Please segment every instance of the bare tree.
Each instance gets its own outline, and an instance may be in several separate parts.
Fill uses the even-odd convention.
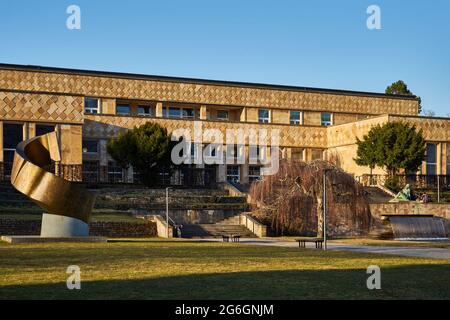
[[[282,160],[277,174],[270,176],[266,176],[263,180],[253,184],[250,191],[252,202],[253,215],[258,219],[270,224],[275,232],[281,235],[285,234],[312,235],[323,236],[322,220],[323,200],[323,173],[327,169],[327,206],[328,210],[327,229],[331,235],[346,234],[362,234],[369,231],[371,219],[369,207],[364,197],[362,188],[350,175],[328,162],[319,160],[308,163],[289,160]]]

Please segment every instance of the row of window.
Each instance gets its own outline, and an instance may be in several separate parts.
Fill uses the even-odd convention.
[[[163,108],[163,118],[180,118],[195,119],[199,118],[199,110],[191,107],[179,107],[169,106]],[[100,100],[96,98],[85,98],[85,112],[95,114],[100,113]],[[303,111],[291,110],[289,113],[290,124],[295,125],[303,125]],[[154,110],[151,106],[139,105],[137,107],[137,114],[140,116],[155,116]],[[269,109],[258,109],[258,123],[269,123],[271,122]],[[131,106],[128,104],[118,103],[116,106],[116,114],[125,116],[127,115],[131,115]],[[327,126],[332,125],[332,114],[327,112],[321,112],[321,126]],[[229,119],[229,112],[226,110],[217,110],[217,120],[228,121]]]
[[[107,181],[110,183],[122,183],[126,182],[126,173],[124,169],[119,166],[113,161],[109,161],[107,164]],[[100,177],[100,167],[98,161],[83,161],[83,180],[90,182],[98,182]],[[226,175],[227,181],[235,183],[239,183],[241,178],[241,167],[238,165],[227,165],[226,171]],[[260,166],[248,166],[248,178],[250,183],[259,180],[261,176]],[[139,172],[133,171],[133,182],[140,182],[140,176]]]

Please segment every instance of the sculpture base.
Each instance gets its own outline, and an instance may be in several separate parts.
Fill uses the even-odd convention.
[[[0,240],[7,242],[11,244],[24,244],[47,243],[71,242],[75,243],[97,242],[103,242],[103,243],[107,242],[107,238],[103,237],[87,236],[89,237],[52,237],[30,236],[2,236]]]
[[[83,221],[75,218],[58,215],[43,213],[42,219],[41,230],[41,237],[46,238],[57,237],[61,238],[72,237],[85,237],[89,236],[89,225]]]

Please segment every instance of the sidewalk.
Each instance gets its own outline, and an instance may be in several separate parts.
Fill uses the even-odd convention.
[[[438,248],[412,247],[390,246],[378,246],[356,245],[339,244],[335,243],[328,243],[328,250],[338,250],[368,253],[383,254],[414,257],[441,259],[446,259],[450,260],[450,249]],[[242,238],[239,243],[241,244],[260,245],[273,246],[298,248],[298,243],[293,241],[283,241],[266,239]],[[202,239],[202,241],[223,241],[220,239],[215,238],[213,239]],[[309,248],[316,250],[313,243],[308,243],[305,245]]]

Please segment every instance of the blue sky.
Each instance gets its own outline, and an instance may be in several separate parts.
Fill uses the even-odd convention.
[[[292,85],[364,91],[383,92],[387,85],[399,79],[404,80],[413,92],[421,96],[424,109],[434,110],[438,115],[450,115],[450,1],[356,0],[277,1],[255,0],[199,1],[195,0],[133,1],[73,0],[33,1],[13,0],[0,3],[0,62],[150,74]],[[372,4],[380,5],[382,30],[368,30],[366,26],[367,7]],[[81,30],[66,29],[67,7],[73,3],[81,8]]]

